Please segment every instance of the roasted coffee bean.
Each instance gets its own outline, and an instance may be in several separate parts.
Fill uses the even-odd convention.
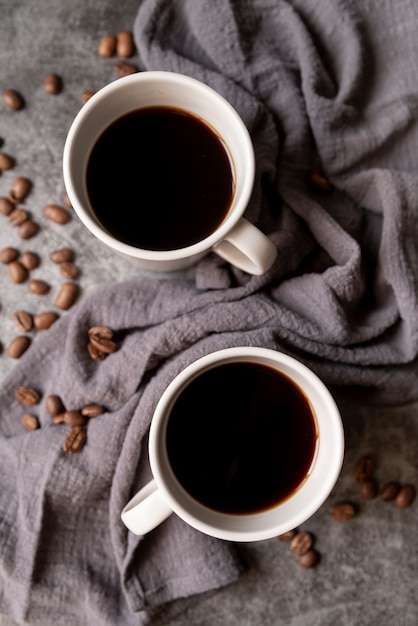
[[[45,406],[48,414],[54,417],[65,412],[64,404],[59,396],[54,394],[52,394],[46,397]]]
[[[22,424],[27,430],[32,431],[40,428],[40,424],[37,416],[28,413],[24,413],[22,417]]]
[[[309,182],[315,189],[317,191],[325,193],[330,193],[333,189],[333,185],[329,180],[324,173],[317,169],[312,169],[308,177]]]
[[[21,262],[17,260],[11,262],[7,265],[10,278],[14,283],[18,284],[22,283],[26,281],[28,277],[28,273],[27,269],[23,266]]]
[[[130,75],[139,72],[138,68],[133,63],[126,61],[118,61],[114,64],[113,69],[115,73],[118,77],[122,77]]]
[[[75,256],[74,251],[68,248],[63,248],[54,250],[50,254],[50,258],[53,263],[60,264],[66,262],[72,262]]]
[[[15,248],[11,247],[5,247],[7,248],[3,248],[0,252],[0,261],[5,264],[8,264],[18,259],[20,253],[18,252],[20,251]]]
[[[59,318],[58,314],[52,311],[46,311],[34,315],[34,325],[37,330],[45,330],[49,328]]]
[[[281,534],[282,535],[277,536],[277,539],[280,541],[286,542],[290,542],[295,536],[297,532],[296,529],[292,529],[292,530],[286,532]]]
[[[117,36],[116,45],[116,52],[118,56],[123,58],[127,58],[131,57],[134,53],[135,49],[132,32],[128,31],[120,31]]]
[[[63,443],[63,449],[65,453],[71,454],[79,452],[83,448],[86,443],[87,437],[86,429],[81,426],[73,426],[71,430],[66,437]]]
[[[25,268],[29,271],[30,271],[38,267],[40,263],[40,258],[37,253],[29,251],[25,251],[20,257],[20,261]]]
[[[4,197],[0,197],[0,214],[7,216],[11,213],[14,207],[14,205],[8,198]]]
[[[32,406],[39,403],[42,397],[40,392],[36,389],[32,387],[26,386],[20,386],[15,392],[15,398],[21,403],[28,406]]]
[[[52,422],[54,425],[63,424],[64,422],[64,412],[62,412],[55,416],[53,416],[53,418]]]
[[[81,101],[83,105],[84,104],[96,93],[96,90],[86,90],[82,93],[81,97]]]
[[[415,497],[415,489],[410,485],[405,485],[401,487],[401,488],[395,499],[396,506],[402,509],[407,508],[411,505]]]
[[[364,456],[358,460],[354,469],[354,477],[357,482],[362,483],[368,481],[372,476],[374,469],[375,464],[372,458],[367,456]]]
[[[95,325],[97,326],[93,326],[88,329],[88,334],[89,338],[94,337],[92,336],[100,337],[108,339],[112,339],[113,338],[114,332],[110,327],[103,325]]]
[[[116,45],[117,41],[116,36],[109,34],[103,36],[99,43],[98,50],[99,55],[103,57],[109,58],[115,55],[116,49]]]
[[[34,324],[32,315],[26,311],[22,310],[17,310],[13,315],[13,320],[16,326],[19,331],[24,333],[28,332],[32,330]]]
[[[61,287],[56,297],[54,302],[55,306],[63,310],[69,309],[75,302],[78,296],[79,292],[79,288],[77,284],[70,282],[65,282]]]
[[[39,295],[46,295],[50,290],[50,286],[46,281],[39,279],[30,279],[28,285],[29,291],[34,294]]]
[[[78,268],[74,263],[70,262],[63,262],[60,266],[60,273],[63,278],[67,280],[72,280],[78,277],[79,273],[79,269]]]
[[[64,412],[63,417],[63,421],[67,424],[73,426],[80,426],[85,425],[88,418],[79,411],[77,410],[70,410]]]
[[[14,203],[17,203],[23,200],[29,193],[31,189],[32,185],[31,181],[27,178],[22,176],[15,179],[9,192],[9,200]]]
[[[82,415],[83,415],[89,418],[93,418],[103,414],[105,412],[105,408],[102,406],[98,404],[91,404],[84,407],[83,407],[81,411]]]
[[[339,503],[335,505],[331,508],[331,515],[334,520],[343,522],[352,520],[356,514],[356,510],[353,504],[343,502],[345,503]]]
[[[7,350],[7,354],[10,358],[14,358],[16,359],[20,358],[23,354],[29,347],[31,343],[31,339],[25,335],[19,335],[12,340],[8,346]]]
[[[90,335],[90,343],[98,350],[106,354],[111,354],[118,350],[118,345],[114,341],[103,336],[97,335]]]
[[[59,94],[62,90],[62,81],[61,77],[54,73],[50,73],[45,77],[44,82],[44,90],[49,94],[54,95]]]
[[[398,482],[394,481],[390,481],[384,485],[381,491],[380,496],[383,501],[388,502],[395,500],[401,488],[401,486]]]
[[[291,541],[290,548],[293,553],[298,556],[305,554],[312,548],[313,544],[313,537],[311,533],[305,531],[297,533]]]
[[[39,230],[39,227],[37,223],[31,219],[28,219],[19,226],[18,233],[21,238],[25,240],[31,238],[37,234]]]
[[[9,170],[13,168],[15,164],[15,162],[13,158],[9,155],[3,152],[0,152],[0,170]]]
[[[299,565],[305,568],[309,569],[315,567],[318,563],[320,559],[319,553],[315,549],[311,549],[305,553],[298,558]]]
[[[19,92],[14,89],[5,89],[2,94],[2,98],[4,103],[9,109],[14,110],[21,110],[24,106],[24,102],[23,98]]]
[[[12,226],[19,226],[24,222],[29,219],[29,213],[25,209],[16,207],[12,211],[9,215],[9,221]]]
[[[361,483],[361,493],[362,497],[366,500],[371,500],[375,498],[377,496],[378,490],[377,484],[375,480],[372,478]]]
[[[62,225],[66,224],[70,219],[70,215],[68,211],[64,208],[58,205],[52,204],[48,204],[44,209],[44,216],[51,221],[57,224]]]
[[[87,346],[87,349],[89,354],[92,359],[97,361],[101,361],[105,359],[107,355],[106,353],[98,349],[90,342],[89,342]]]

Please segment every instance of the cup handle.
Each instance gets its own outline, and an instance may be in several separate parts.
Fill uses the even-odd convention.
[[[137,535],[143,535],[151,531],[171,515],[172,510],[162,497],[154,479],[153,479],[142,488],[127,504],[124,508],[121,514],[122,521],[130,531]]]
[[[236,225],[229,232],[225,238],[213,246],[213,250],[221,257],[240,269],[248,273],[255,275],[260,275],[267,271],[273,264],[277,256],[277,249],[271,240],[254,225],[244,218],[240,218]]]

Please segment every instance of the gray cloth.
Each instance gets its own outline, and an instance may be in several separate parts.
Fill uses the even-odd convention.
[[[310,366],[332,387],[361,391],[370,401],[401,402],[417,398],[416,233],[417,178],[416,117],[418,73],[416,32],[418,13],[415,0],[396,2],[306,0],[302,1],[143,0],[135,25],[136,42],[146,68],[179,71],[205,81],[227,97],[240,113],[253,136],[257,159],[257,181],[247,216],[265,230],[276,243],[280,257],[272,270],[262,277],[250,277],[210,255],[196,267],[196,280],[146,278],[105,288],[81,301],[32,345],[0,387],[0,612],[41,625],[141,625],[150,622],[158,608],[177,598],[183,598],[227,584],[238,576],[241,568],[230,545],[195,532],[174,516],[146,538],[135,537],[122,526],[119,513],[128,499],[149,477],[146,437],[154,406],[169,381],[191,361],[215,349],[242,344],[271,347],[293,354]],[[59,394],[70,410],[98,401],[107,411],[89,422],[87,446],[72,457],[61,450],[67,426],[52,425],[43,400],[50,394]],[[102,361],[92,361],[86,349],[88,327],[101,323],[115,329],[119,350]],[[44,395],[41,403],[29,410],[39,417],[42,428],[28,433],[19,422],[24,409],[13,394],[20,385],[32,385]],[[306,183],[307,171],[319,164],[336,188],[327,196],[314,192]]]

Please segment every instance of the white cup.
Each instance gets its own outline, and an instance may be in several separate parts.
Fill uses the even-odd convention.
[[[253,189],[255,168],[253,147],[248,131],[240,117],[231,105],[218,93],[200,81],[176,73],[159,71],[146,71],[118,79],[101,89],[82,107],[71,125],[65,144],[63,158],[63,173],[66,190],[74,209],[87,229],[102,242],[114,250],[136,260],[145,269],[166,271],[177,270],[193,265],[211,250],[235,266],[251,274],[261,275],[271,267],[277,256],[277,251],[271,240],[256,227],[243,217]],[[235,175],[235,188],[231,205],[225,218],[212,234],[196,243],[179,249],[158,251],[142,249],[119,240],[105,229],[96,217],[91,205],[86,186],[86,170],[92,149],[98,138],[107,127],[123,115],[142,108],[160,106],[172,107],[186,111],[203,121],[216,132],[227,148]],[[134,153],[141,145],[131,146]],[[152,207],[145,208],[152,211]]]
[[[127,504],[121,514],[122,520],[129,530],[138,535],[146,534],[160,524],[174,512],[188,524],[201,532],[221,539],[242,542],[249,542],[268,539],[298,527],[315,513],[328,497],[340,473],[344,451],[344,436],[340,413],[328,389],[314,373],[300,362],[289,356],[273,350],[259,347],[234,347],[211,353],[195,361],[178,374],[166,389],[158,403],[151,422],[149,438],[149,456],[153,479],[140,490]],[[204,504],[189,493],[180,482],[170,463],[166,440],[167,430],[173,407],[185,389],[203,373],[223,365],[237,362],[256,363],[268,366],[291,381],[310,407],[315,424],[316,439],[314,455],[307,472],[300,484],[283,499],[262,510],[236,513],[221,511]],[[230,398],[219,397],[219,403],[231,402]],[[214,445],[214,463],[218,462],[218,453]],[[199,420],[198,409],[195,420]],[[193,447],[193,436],[189,443]],[[217,394],[217,389],[213,389],[213,394]]]

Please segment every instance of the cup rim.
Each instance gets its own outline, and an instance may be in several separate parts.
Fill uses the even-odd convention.
[[[201,357],[187,366],[171,381],[159,400],[151,422],[149,441],[149,456],[152,473],[157,484],[168,504],[176,514],[191,526],[204,533],[221,539],[242,542],[258,541],[275,537],[299,526],[313,515],[329,496],[340,474],[344,455],[344,434],[340,412],[329,390],[316,374],[301,362],[288,355],[269,348],[237,346],[213,352]],[[319,406],[326,412],[329,425],[327,439],[332,438],[333,456],[326,461],[326,471],[324,471],[325,446],[330,447],[331,441],[321,442],[320,434],[316,456],[321,455],[321,472],[314,463],[311,474],[289,499],[265,511],[246,514],[228,514],[213,510],[195,500],[180,484],[169,466],[165,450],[164,437],[169,412],[177,396],[188,382],[205,370],[226,362],[241,361],[246,359],[275,367],[292,378],[290,372],[297,373],[300,380],[305,381],[310,390],[315,389],[318,396],[313,398],[306,389],[302,389],[311,404],[316,419],[320,421],[326,419],[317,413]],[[285,521],[275,514],[278,509],[289,513]],[[306,505],[305,495],[309,486],[310,492],[309,501]],[[298,506],[293,510],[295,501]],[[294,381],[299,385],[299,379]]]
[[[250,199],[254,185],[255,167],[255,159],[254,148],[249,131],[237,111],[223,96],[210,86],[194,78],[180,73],[160,70],[147,70],[119,78],[99,89],[82,107],[74,118],[66,137],[63,154],[63,174],[66,191],[77,215],[88,230],[103,243],[118,252],[131,257],[146,261],[176,261],[201,254],[209,250],[225,237],[243,215]],[[247,173],[242,184],[239,206],[230,209],[224,219],[214,232],[203,239],[191,245],[175,249],[156,251],[133,246],[117,239],[109,233],[90,215],[90,211],[84,207],[73,181],[71,172],[74,147],[78,137],[81,133],[81,127],[98,106],[101,106],[108,96],[134,83],[149,83],[159,80],[174,83],[179,86],[191,86],[205,92],[207,96],[223,107],[240,131],[242,140],[242,150],[246,153]]]

